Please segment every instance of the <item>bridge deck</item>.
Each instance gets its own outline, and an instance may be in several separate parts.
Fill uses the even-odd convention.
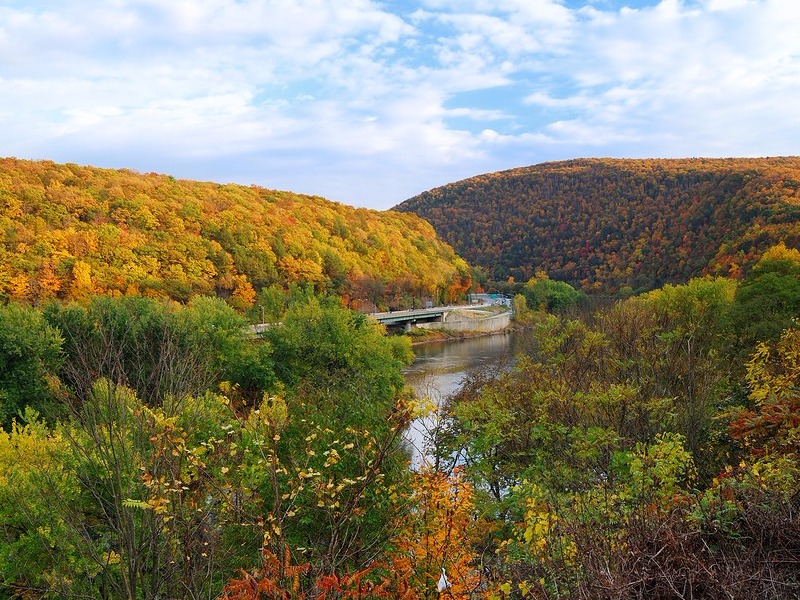
[[[457,305],[444,306],[421,309],[400,310],[388,312],[370,313],[370,316],[384,324],[395,324],[409,321],[439,317],[453,310],[468,308],[467,306]]]

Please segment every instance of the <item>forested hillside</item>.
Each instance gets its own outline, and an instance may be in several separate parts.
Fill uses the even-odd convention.
[[[48,299],[82,299],[94,294],[140,295],[185,300],[198,295],[215,295],[227,299],[235,308],[246,309],[258,301],[257,291],[272,285],[285,288],[293,283],[310,284],[316,291],[335,293],[351,303],[406,304],[424,297],[456,297],[470,285],[469,268],[448,245],[438,240],[432,228],[416,216],[354,208],[318,198],[254,187],[179,180],[163,175],[3,158],[0,162],[0,299],[40,303]]]
[[[523,282],[542,269],[553,279],[570,282],[587,291],[616,292],[626,286],[637,292],[669,283],[680,283],[700,274],[737,275],[751,266],[767,248],[780,240],[795,248],[800,242],[800,157],[756,159],[707,159],[645,160],[587,159],[542,164],[478,176],[428,191],[399,205],[395,210],[420,214],[471,264],[482,266],[490,279],[503,280],[511,276]]]

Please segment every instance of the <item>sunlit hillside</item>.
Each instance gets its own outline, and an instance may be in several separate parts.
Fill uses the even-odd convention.
[[[36,303],[50,298],[73,299],[100,294],[166,297],[184,301],[195,295],[218,295],[239,309],[252,306],[259,290],[273,284],[284,288],[293,283],[312,285],[316,291],[338,294],[353,306],[363,303],[409,303],[424,297],[456,297],[470,285],[469,268],[425,221],[413,215],[360,209],[319,198],[261,188],[181,180],[164,175],[3,158],[0,162],[0,297]]]

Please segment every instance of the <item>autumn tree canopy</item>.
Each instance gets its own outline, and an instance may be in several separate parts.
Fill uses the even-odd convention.
[[[247,310],[257,303],[259,290],[275,285],[286,290],[292,283],[343,297],[351,306],[410,305],[428,298],[454,300],[471,285],[470,269],[426,222],[416,216],[356,208],[319,198],[261,188],[181,180],[164,175],[0,158],[0,299],[39,304],[51,299],[82,300],[94,294],[149,296],[184,301],[199,295],[217,295],[239,310]]]
[[[637,292],[656,288],[666,283],[681,283],[703,274],[740,276],[771,246],[782,240],[791,248],[800,245],[800,157],[783,157],[759,159],[691,159],[657,160],[588,159],[553,162],[473,177],[425,192],[399,205],[395,210],[414,213],[428,220],[442,237],[472,264],[482,267],[491,279],[526,281],[541,269],[553,279],[568,282],[587,292]]]

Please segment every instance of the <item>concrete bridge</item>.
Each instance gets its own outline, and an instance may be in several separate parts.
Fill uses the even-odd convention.
[[[373,313],[369,315],[388,327],[403,327],[407,332],[414,328],[435,329],[445,329],[457,331],[464,331],[493,332],[503,330],[509,326],[512,318],[512,312],[508,306],[495,304],[490,306],[462,305],[452,305],[420,309]]]
[[[402,326],[408,331],[414,327],[417,323],[443,323],[448,314],[453,310],[467,308],[464,306],[453,305],[440,307],[422,309],[402,310],[386,312],[368,313],[368,316],[387,326]],[[262,323],[248,326],[249,333],[254,336],[262,334],[269,329],[276,326],[280,326],[280,323]]]
[[[501,330],[508,326],[512,313],[507,308],[500,313],[480,314],[485,307],[473,305],[449,305],[428,308],[369,313],[368,316],[389,327],[402,327],[406,332],[416,327],[431,329],[441,329],[445,328],[460,331],[496,331]],[[262,323],[249,326],[249,333],[253,336],[259,336],[272,327],[280,326],[280,323]],[[449,314],[459,311],[449,319]],[[463,313],[474,313],[467,316]]]
[[[403,326],[407,331],[413,328],[419,323],[443,323],[449,313],[454,310],[466,308],[465,306],[454,305],[419,309],[402,310],[386,312],[370,313],[370,316],[386,326]]]

